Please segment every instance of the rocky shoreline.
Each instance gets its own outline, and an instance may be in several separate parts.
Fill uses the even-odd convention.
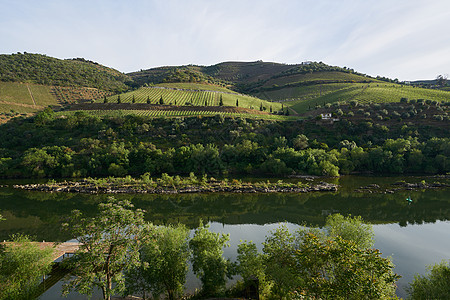
[[[54,192],[100,194],[134,194],[138,193],[155,194],[173,194],[196,193],[296,193],[319,192],[335,192],[339,189],[337,185],[323,182],[313,185],[304,185],[300,186],[284,184],[277,185],[276,183],[270,184],[261,184],[245,183],[238,185],[226,185],[213,183],[205,185],[190,185],[181,187],[169,186],[162,186],[152,187],[128,185],[106,185],[106,186],[91,184],[85,181],[78,181],[76,182],[70,181],[61,183],[14,185],[14,189],[19,189],[31,191]]]
[[[408,183],[403,181],[399,181],[391,184],[390,188],[383,188],[376,184],[370,184],[366,186],[362,186],[354,190],[354,192],[363,193],[379,193],[390,194],[394,193],[398,191],[410,191],[428,189],[432,189],[445,188],[450,187],[450,184],[437,182],[431,183],[427,183],[423,181],[416,183]]]

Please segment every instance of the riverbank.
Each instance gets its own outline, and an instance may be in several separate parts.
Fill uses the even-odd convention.
[[[338,189],[338,185],[324,182],[320,182],[315,184],[308,184],[300,182],[296,183],[288,183],[281,180],[274,182],[258,182],[252,183],[234,179],[230,181],[226,180],[187,178],[182,179],[175,177],[166,176],[155,181],[151,179],[115,178],[94,179],[90,178],[84,179],[77,181],[50,182],[43,184],[33,184],[13,185],[14,189],[19,189],[32,191],[53,192],[80,193],[97,194],[101,193],[106,194],[133,194],[137,193],[156,194],[175,194],[198,193],[296,193],[319,192],[336,192]]]

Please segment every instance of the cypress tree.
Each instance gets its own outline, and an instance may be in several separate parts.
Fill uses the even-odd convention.
[[[119,103],[121,103],[120,95],[118,95],[117,103],[121,104]]]
[[[135,97],[133,93],[132,102],[133,103],[137,102],[135,101]]]
[[[222,95],[220,95],[219,104],[219,106],[223,106],[223,102]]]
[[[236,107],[240,106],[239,105],[239,102],[237,98],[236,100]]]
[[[147,98],[147,104],[150,104],[151,102],[149,96]]]
[[[108,101],[106,95],[104,97],[104,101],[102,102],[107,103],[108,103]]]
[[[163,105],[164,103],[164,101],[162,95],[161,96],[159,102],[159,104]]]

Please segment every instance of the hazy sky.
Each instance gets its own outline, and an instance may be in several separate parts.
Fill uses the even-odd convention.
[[[285,0],[225,0],[130,0],[126,1],[106,0],[0,0],[0,53],[7,54],[18,52],[40,53],[59,58],[83,57],[126,72],[166,65],[183,65],[187,64],[210,65],[225,61],[273,61],[283,63],[299,63],[306,60],[319,61],[332,65],[345,66],[373,76],[379,75],[402,80],[433,79],[439,74],[450,74],[450,0]]]

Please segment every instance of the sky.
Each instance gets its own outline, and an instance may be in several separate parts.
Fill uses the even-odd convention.
[[[0,54],[9,54],[19,52],[38,53],[62,59],[80,57],[100,63],[126,73],[154,67],[172,65],[211,65],[226,61],[254,61],[259,60],[291,64],[307,61],[321,61],[330,65],[352,68],[359,72],[374,76],[380,75],[401,80],[435,79],[438,74],[450,74],[450,0],[444,0],[224,0],[38,0],[0,0]]]

